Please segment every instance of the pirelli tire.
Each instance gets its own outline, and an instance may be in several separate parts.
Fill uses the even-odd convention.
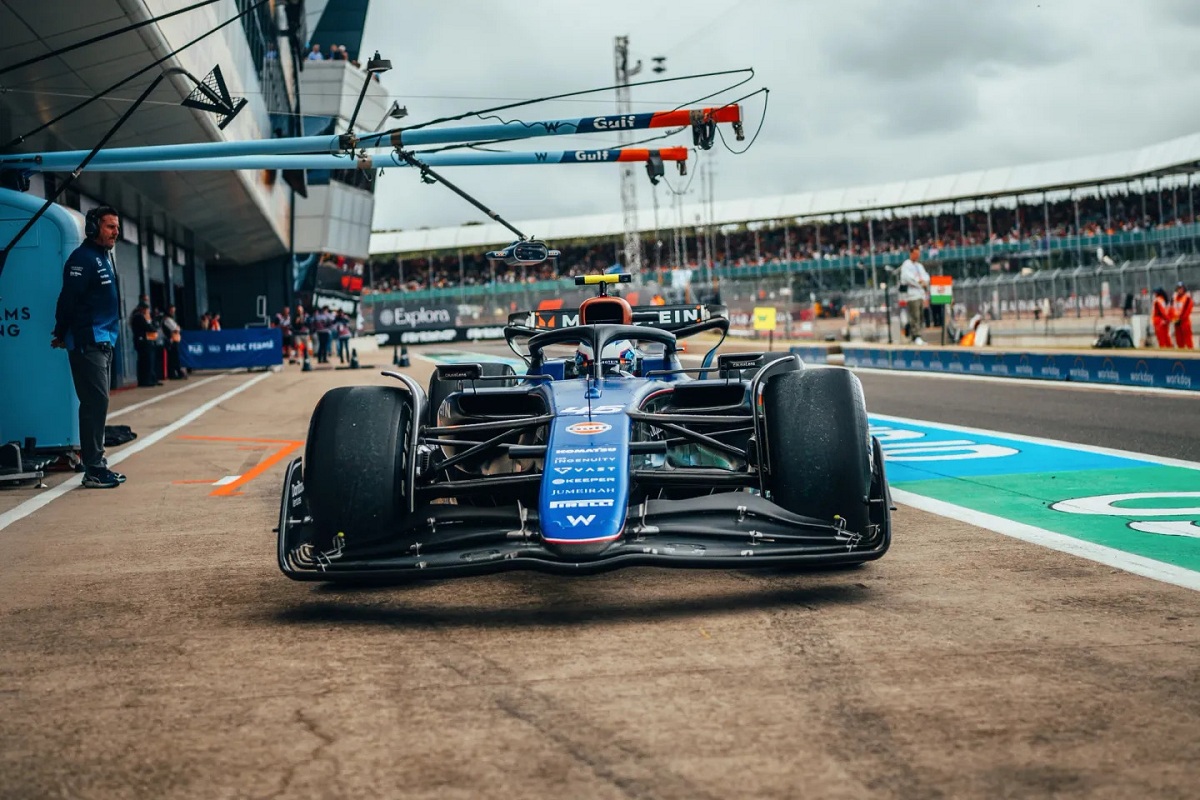
[[[771,378],[763,393],[769,472],[767,482],[772,501],[790,511],[830,522],[841,517],[850,531],[864,533],[868,530],[874,451],[869,431],[864,397],[859,379],[849,370],[842,368],[821,368],[785,373]]]
[[[311,417],[303,465],[304,488],[316,533],[315,546],[322,551],[334,546],[339,533],[346,548],[370,544],[390,538],[403,529],[409,513],[411,488],[409,463],[414,425],[412,399],[406,391],[388,386],[356,386],[331,389],[321,398]]]
[[[436,372],[431,376],[427,394],[428,398],[427,409],[427,426],[436,427],[440,407],[447,397],[454,392],[461,390],[463,381],[440,379]],[[495,377],[502,376],[514,376],[514,381],[488,381],[482,385],[491,386],[502,386],[515,385],[515,371],[511,365],[503,362],[483,362],[481,366],[483,376]]]

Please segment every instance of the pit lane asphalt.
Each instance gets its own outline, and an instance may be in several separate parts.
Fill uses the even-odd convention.
[[[857,570],[802,574],[634,569],[574,580],[524,573],[399,587],[349,590],[293,583],[277,572],[273,547],[282,462],[227,496],[213,497],[212,480],[245,474],[306,434],[308,416],[322,392],[338,384],[390,382],[375,370],[299,372],[295,366],[227,399],[121,465],[130,482],[117,491],[73,491],[0,531],[0,797],[682,797],[1192,797],[1200,778],[1200,600],[1191,592],[903,507],[895,514],[896,542],[886,558]],[[1154,396],[987,385],[984,389],[898,376],[863,376],[870,410],[1195,459],[1194,431],[1183,449],[1170,450],[1188,408]],[[230,374],[121,417],[145,438],[251,378]],[[0,489],[0,514],[39,493],[38,489]],[[178,386],[117,394],[114,405],[124,408]],[[430,366],[415,359],[412,373],[424,381]]]

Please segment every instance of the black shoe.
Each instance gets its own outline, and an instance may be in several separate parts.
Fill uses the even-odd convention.
[[[93,470],[87,470],[82,481],[82,487],[87,488],[97,489],[116,488],[123,482],[116,474],[105,468]]]

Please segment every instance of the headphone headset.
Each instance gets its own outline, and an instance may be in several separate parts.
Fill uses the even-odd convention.
[[[109,206],[102,205],[91,209],[85,214],[85,238],[89,239],[93,239],[99,236],[101,219],[106,216],[119,216],[117,211]]]

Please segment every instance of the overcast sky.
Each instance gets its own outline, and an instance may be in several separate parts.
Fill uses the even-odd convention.
[[[716,99],[724,101],[764,86],[771,90],[763,132],[748,153],[733,156],[718,143],[713,155],[716,201],[882,182],[1133,148],[1200,131],[1200,0],[793,0],[612,0],[589,4],[546,0],[451,0],[397,3],[372,2],[362,50],[390,57],[395,68],[384,76],[384,87],[410,109],[408,124],[525,98],[613,84],[613,37],[628,34],[634,59],[667,55],[667,77],[751,66],[757,71],[751,82]],[[446,169],[447,176],[508,218],[518,220],[620,211],[619,178],[612,165],[468,167]],[[394,169],[379,180],[374,227],[378,230],[445,226],[486,219],[443,187],[424,185],[411,170]],[[633,89],[634,111],[668,109],[723,87],[726,78]],[[546,119],[614,113],[613,92],[508,111],[505,118]],[[609,146],[615,136],[542,138],[535,149]],[[748,138],[758,128],[762,96],[750,100],[744,111]],[[651,186],[639,171],[638,204],[649,207]],[[687,132],[653,146],[692,143]],[[686,201],[699,200],[700,180],[695,180]],[[666,187],[659,186],[660,208],[671,204]],[[688,185],[671,171],[667,175],[677,190]]]

